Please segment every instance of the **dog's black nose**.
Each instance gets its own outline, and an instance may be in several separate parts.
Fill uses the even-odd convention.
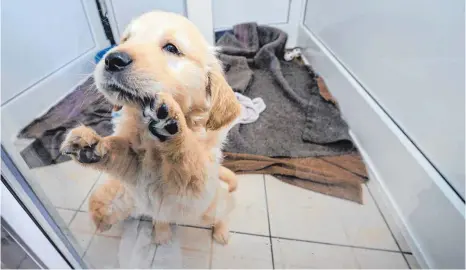
[[[124,52],[120,52],[116,51],[111,53],[106,56],[105,61],[105,66],[106,70],[112,72],[121,71],[131,64],[132,60],[129,54],[128,54]]]

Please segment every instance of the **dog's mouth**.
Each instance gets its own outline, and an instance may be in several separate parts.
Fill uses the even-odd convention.
[[[120,105],[127,104],[134,104],[141,105],[146,103],[149,98],[145,95],[143,95],[139,93],[137,93],[137,90],[129,90],[115,84],[106,84],[103,88],[113,97],[116,99],[117,103],[122,104]]]

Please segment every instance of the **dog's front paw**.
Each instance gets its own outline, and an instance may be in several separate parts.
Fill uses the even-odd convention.
[[[172,231],[169,223],[157,223],[157,221],[154,225],[154,241],[157,245],[161,245],[170,243],[172,239]]]
[[[221,221],[214,225],[213,232],[213,237],[216,242],[222,245],[227,245],[229,241],[230,235],[229,229],[227,224],[225,222]]]
[[[105,154],[104,149],[98,145],[100,141],[101,137],[97,135],[95,131],[85,126],[80,126],[73,129],[69,132],[61,146],[60,150],[62,154],[68,155],[72,157],[79,162],[85,164],[90,164],[99,162]]]
[[[179,134],[184,126],[183,117],[181,110],[175,100],[168,94],[163,93],[159,93],[155,98],[150,100],[147,104],[144,105],[143,112],[143,116],[146,120],[148,124],[148,129],[151,134],[159,139],[159,141],[163,142]]]

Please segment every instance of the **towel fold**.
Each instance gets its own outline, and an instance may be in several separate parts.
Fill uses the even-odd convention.
[[[252,99],[237,92],[235,92],[236,97],[241,105],[242,105],[242,109],[240,118],[239,123],[242,124],[247,124],[255,122],[259,117],[260,113],[262,113],[266,108],[266,106],[262,98],[257,97]]]

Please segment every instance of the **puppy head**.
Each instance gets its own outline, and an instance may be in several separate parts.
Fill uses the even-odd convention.
[[[194,122],[201,122],[211,129],[217,129],[232,122],[240,113],[240,107],[231,89],[228,85],[223,75],[221,66],[216,57],[214,50],[210,47],[197,28],[185,17],[173,13],[154,11],[143,15],[131,22],[124,33],[120,44],[106,53],[103,60],[96,67],[94,75],[97,87],[113,104],[134,106],[159,92],[168,92],[173,96],[188,117],[192,111]]]

